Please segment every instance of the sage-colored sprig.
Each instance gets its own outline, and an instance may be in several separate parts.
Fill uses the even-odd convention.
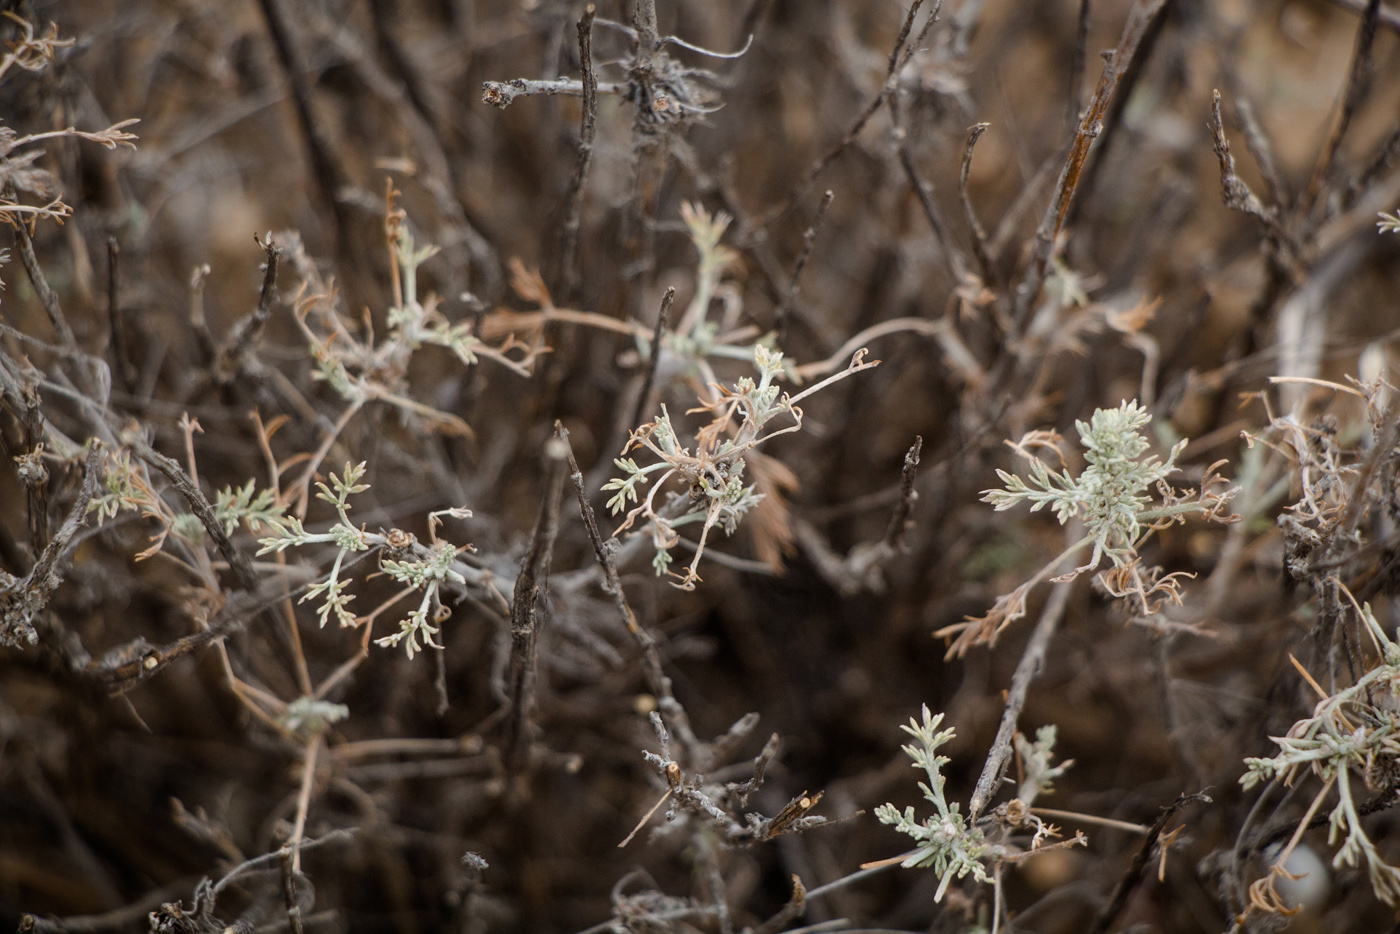
[[[947,802],[944,791],[945,779],[940,769],[952,760],[937,753],[938,748],[950,741],[955,735],[954,729],[938,730],[945,714],[933,715],[925,704],[922,708],[922,723],[913,719],[901,728],[916,741],[901,747],[913,760],[914,766],[925,771],[929,781],[919,783],[925,798],[935,806],[935,813],[921,822],[916,818],[913,806],[906,807],[903,813],[889,803],[879,806],[875,813],[880,821],[913,838],[916,842],[916,851],[901,863],[904,868],[929,867],[939,874],[940,882],[934,900],[940,902],[952,881],[971,874],[979,883],[992,881],[981,860],[989,855],[989,845],[981,829],[968,826],[957,802]]]
[[[1151,500],[1146,492],[1176,470],[1175,461],[1187,442],[1181,441],[1171,449],[1165,461],[1155,456],[1143,457],[1151,445],[1141,431],[1151,420],[1151,415],[1134,401],[1122,403],[1117,409],[1097,409],[1088,423],[1076,421],[1088,465],[1076,478],[1068,470],[1054,471],[1040,458],[1031,458],[1029,484],[1017,475],[1001,470],[996,471],[1007,488],[984,491],[982,499],[1000,512],[1029,501],[1032,513],[1048,506],[1062,525],[1077,517],[1082,518],[1093,543],[1093,554],[1085,567],[1095,568],[1105,555],[1118,567],[1126,566],[1134,555],[1134,546],[1145,523],[1164,517],[1147,511]]]
[[[1291,785],[1301,770],[1309,770],[1324,782],[1319,801],[1334,784],[1339,798],[1329,817],[1329,845],[1345,833],[1345,839],[1333,859],[1333,867],[1354,866],[1364,860],[1376,896],[1392,907],[1400,901],[1400,869],[1385,862],[1363,827],[1353,794],[1351,769],[1360,769],[1367,785],[1376,790],[1386,787],[1400,765],[1400,718],[1390,704],[1378,701],[1400,696],[1400,648],[1378,623],[1368,604],[1354,607],[1379,656],[1378,663],[1348,688],[1322,698],[1311,716],[1297,721],[1284,736],[1271,738],[1281,751],[1271,758],[1245,758],[1246,771],[1240,781],[1246,790],[1275,777]]]

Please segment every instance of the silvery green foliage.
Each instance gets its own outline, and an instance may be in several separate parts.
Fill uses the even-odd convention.
[[[630,458],[613,461],[626,476],[608,480],[602,490],[618,492],[606,503],[613,516],[623,512],[629,501],[637,503],[617,531],[627,530],[640,519],[649,525],[655,548],[653,567],[658,576],[668,573],[672,559],[669,551],[680,542],[677,527],[698,522],[703,527],[692,561],[676,586],[690,590],[700,578],[696,571],[710,530],[716,525],[732,535],[744,515],[765,497],[744,481],[745,454],[773,437],[801,429],[801,412],[793,402],[835,380],[872,364],[861,364],[858,352],[847,370],[792,398],[782,392],[777,382],[784,374],[783,354],[758,343],[750,351],[759,378],[740,377],[732,388],[715,386],[716,398],[701,407],[716,413],[709,426],[697,432],[694,452],[681,444],[665,405],[657,419],[635,430],[623,454],[636,447],[654,454],[655,461],[642,467]],[[687,493],[672,492],[663,506],[655,505],[656,493],[671,479],[678,480]],[[796,423],[790,427],[762,432],[774,418],[785,413]],[[659,474],[647,495],[641,496],[641,487],[650,481],[649,474]],[[738,426],[731,436],[724,432],[737,418]]]
[[[357,465],[346,464],[341,478],[331,473],[330,484],[318,483],[318,498],[335,506],[339,519],[324,533],[310,533],[294,515],[269,516],[263,520],[274,532],[260,541],[262,548],[257,554],[285,551],[288,547],[332,543],[338,550],[326,579],[309,587],[299,602],[321,598],[318,620],[323,627],[333,613],[343,628],[361,624],[348,608],[355,595],[346,592],[350,581],[340,577],[346,555],[376,547],[393,547],[391,537],[355,528],[349,517],[349,496],[368,490],[370,485],[359,483],[366,470],[364,462]],[[410,659],[425,646],[443,648],[434,638],[441,628],[433,624],[443,617],[440,588],[445,583],[465,585],[464,567],[456,562],[457,549],[448,542],[436,542],[430,547],[418,545],[406,533],[395,532],[411,544],[412,559],[386,559],[381,567],[393,580],[424,592],[417,608],[399,621],[399,631],[374,641],[382,647],[398,647],[401,643]],[[453,509],[441,513],[463,517],[471,515],[467,510]],[[436,616],[430,611],[440,609]]]
[[[346,609],[354,594],[344,593],[350,581],[340,579],[339,574],[347,552],[367,550],[369,545],[364,533],[354,528],[348,517],[348,496],[370,489],[369,485],[359,483],[366,470],[365,462],[358,465],[346,464],[342,477],[330,474],[331,486],[318,482],[317,498],[335,505],[340,520],[324,533],[309,533],[295,516],[285,516],[272,522],[273,534],[258,541],[262,546],[258,556],[271,552],[283,552],[289,547],[320,543],[332,543],[339,547],[331,571],[325,580],[309,587],[299,602],[304,602],[319,597],[324,598],[317,617],[323,628],[332,611],[342,627],[355,626],[355,616]]]
[[[1076,420],[1088,467],[1076,478],[1067,470],[1055,471],[1038,458],[1031,458],[1030,482],[1003,470],[996,471],[1007,488],[984,491],[983,501],[992,504],[997,511],[1007,510],[1021,502],[1030,502],[1032,513],[1049,505],[1062,525],[1077,516],[1082,519],[1095,548],[1087,567],[1094,568],[1105,554],[1120,568],[1132,561],[1134,545],[1141,532],[1140,521],[1151,501],[1146,491],[1175,471],[1175,460],[1187,442],[1183,440],[1173,447],[1165,462],[1155,456],[1143,457],[1151,445],[1141,431],[1152,417],[1134,401],[1122,403],[1117,409],[1097,409],[1088,424]]]
[[[917,741],[901,747],[928,776],[928,783],[919,783],[926,799],[935,805],[936,812],[921,822],[917,820],[912,806],[902,812],[887,803],[876,808],[878,820],[910,836],[916,841],[917,851],[900,864],[905,868],[930,867],[941,876],[935,899],[940,902],[953,878],[961,879],[971,873],[978,882],[991,881],[981,861],[991,850],[982,831],[967,825],[958,803],[947,801],[944,794],[945,780],[940,770],[951,759],[937,754],[936,750],[955,736],[954,729],[938,730],[945,714],[932,715],[925,704],[922,709],[922,724],[913,719],[901,728]]]
[[[1056,766],[1052,766],[1053,749],[1057,736],[1057,727],[1051,724],[1040,727],[1036,732],[1036,738],[1032,742],[1017,732],[1014,738],[1015,748],[1024,768],[1024,777],[1018,789],[1017,798],[1029,807],[1039,795],[1053,792],[1052,782],[1074,764],[1074,759],[1067,760]]]
[[[453,567],[457,550],[449,543],[443,542],[433,547],[431,559],[423,561],[401,561],[385,560],[382,564],[384,570],[395,580],[423,590],[423,595],[417,608],[400,622],[400,632],[375,640],[377,645],[388,647],[397,646],[402,640],[410,660],[419,648],[417,639],[421,636],[425,645],[440,649],[442,645],[432,639],[440,630],[429,621],[429,612],[438,596],[438,586],[447,580],[460,585],[465,583],[465,577]]]
[[[333,703],[306,696],[302,696],[291,702],[282,716],[278,718],[278,723],[289,731],[311,735],[322,731],[329,725],[344,719],[350,714],[347,705]]]
[[[256,531],[262,526],[271,526],[285,514],[286,506],[276,502],[276,491],[269,487],[255,494],[255,481],[250,479],[245,485],[236,489],[230,486],[216,492],[215,514],[223,524],[226,534],[232,535],[240,521],[245,522],[252,531]]]
[[[1379,663],[1351,686],[1320,701],[1311,717],[1297,721],[1283,737],[1271,737],[1281,750],[1273,758],[1245,758],[1247,770],[1240,780],[1245,789],[1275,778],[1291,784],[1300,769],[1309,769],[1328,785],[1335,783],[1339,799],[1329,818],[1329,844],[1345,832],[1346,838],[1333,860],[1333,867],[1356,866],[1359,858],[1365,860],[1373,889],[1379,898],[1393,907],[1400,899],[1400,869],[1385,863],[1365,831],[1353,795],[1351,769],[1362,769],[1366,784],[1377,789],[1390,786],[1400,766],[1400,715],[1396,711],[1395,699],[1400,696],[1400,647],[1384,632],[1367,604],[1359,608],[1360,617],[1380,656]]]

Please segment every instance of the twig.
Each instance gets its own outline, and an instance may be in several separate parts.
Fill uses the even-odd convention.
[[[592,57],[592,30],[596,7],[589,3],[577,25],[583,97],[580,131],[575,172],[565,196],[565,218],[562,229],[563,237],[560,259],[563,269],[564,294],[573,299],[579,285],[578,247],[582,205],[582,196],[592,156],[596,127],[598,84]]]
[[[1035,235],[1033,256],[1015,293],[1014,316],[1017,327],[1024,328],[1047,273],[1051,258],[1092,144],[1103,130],[1103,121],[1119,83],[1131,63],[1144,36],[1166,0],[1136,0],[1130,12],[1118,45],[1109,58],[1080,123],[1057,182],[1054,194]]]
[[[1143,825],[1082,813],[1050,808],[1033,807],[1029,809],[1032,814],[1110,828],[1139,835],[1147,834],[1150,828]]]
[[[1270,200],[1281,207],[1286,201],[1286,189],[1284,180],[1278,169],[1274,158],[1272,145],[1262,127],[1257,120],[1252,107],[1247,98],[1236,94],[1235,99],[1235,112],[1245,136],[1246,145],[1254,159],[1267,186]]]
[[[891,858],[880,860],[840,878],[807,891],[806,896],[808,900],[824,895],[873,875],[880,873],[899,865],[905,860],[919,852],[918,848],[914,848]]]
[[[348,234],[348,216],[337,195],[343,185],[341,167],[332,157],[330,144],[313,108],[310,89],[305,79],[306,69],[302,56],[277,0],[258,0],[279,60],[291,88],[293,103],[322,201],[330,210],[334,219],[337,246],[343,245]]]
[[[33,624],[63,580],[57,571],[59,562],[66,556],[70,542],[87,520],[88,506],[96,491],[98,479],[97,460],[103,444],[94,438],[90,443],[85,464],[85,476],[78,496],[58,532],[38,556],[28,575],[18,580],[10,578],[7,586],[0,590],[0,644],[20,645],[21,640],[33,643],[39,638]]]
[[[1346,545],[1352,542],[1354,532],[1372,502],[1367,493],[1373,477],[1383,462],[1392,455],[1396,443],[1400,436],[1400,400],[1392,403],[1385,416],[1383,428],[1356,474],[1356,478],[1346,503],[1346,507],[1326,547],[1317,554],[1315,561],[1309,561],[1309,573],[1319,573],[1328,563],[1338,559]]]
[[[233,544],[205,495],[176,461],[158,452],[143,439],[134,433],[125,433],[122,440],[138,458],[153,467],[167,478],[186,501],[230,566],[240,587],[245,590],[256,591],[258,580],[250,559]]]
[[[232,869],[211,887],[211,894],[216,896],[242,874],[276,862],[281,862],[281,849],[245,861]],[[309,841],[304,841],[295,846],[295,850],[300,853],[315,849],[330,844],[351,840],[356,828],[335,830]]]
[[[780,910],[752,930],[752,934],[777,934],[785,929],[790,922],[802,917],[806,909],[806,890],[798,876],[794,873],[791,877],[792,887],[792,895]]]
[[[444,716],[450,708],[450,701],[447,688],[447,671],[445,658],[446,652],[441,651],[433,653],[435,661],[435,669],[434,688],[437,699],[437,705],[435,711],[436,716],[440,718]]]
[[[915,191],[954,283],[961,283],[967,275],[967,265],[961,251],[948,237],[946,223],[939,208],[933,198],[931,185],[919,177],[902,126],[896,125],[895,132],[899,161],[908,182]],[[890,110],[896,111],[893,102]]]
[[[1014,673],[997,735],[990,749],[969,805],[968,821],[975,821],[996,793],[1013,753],[1013,741],[1019,716],[1025,701],[1031,681],[1040,673],[1052,637],[1066,609],[1073,585],[1072,581],[1058,583],[1053,589]]]
[[[75,335],[67,321],[57,295],[49,284],[35,254],[32,239],[26,226],[22,223],[15,225],[15,240],[22,264],[56,334],[63,352],[74,362],[78,386],[90,398],[105,406],[107,392],[98,393],[96,376],[88,363],[89,359],[77,342]]]
[[[1258,219],[1268,235],[1282,246],[1289,245],[1291,253],[1295,253],[1285,232],[1279,222],[1277,207],[1266,207],[1237,174],[1229,142],[1224,132],[1221,110],[1221,96],[1218,89],[1213,94],[1211,127],[1213,138],[1213,149],[1217,157],[1220,168],[1223,201],[1228,208],[1248,214]]]
[[[248,596],[235,596],[217,619],[206,628],[164,644],[152,645],[140,638],[108,652],[99,659],[89,662],[80,673],[110,696],[119,696],[154,677],[175,661],[199,648],[219,640],[239,630],[248,619],[266,610],[287,597],[279,593],[275,598],[259,602]],[[262,716],[262,710],[250,705],[250,709]],[[235,685],[234,691],[237,695],[240,691]]]
[[[908,59],[905,45],[911,32],[914,20],[924,0],[914,0],[904,20],[889,57],[886,77],[881,87],[857,116],[840,140],[813,164],[792,189],[787,197],[763,212],[754,222],[754,228],[764,228],[788,212],[805,193],[818,176],[855,140],[869,120],[885,102],[888,94],[894,90],[896,76]]]
[[[825,214],[834,198],[834,191],[828,190],[823,194],[812,222],[804,233],[802,246],[795,262],[786,288],[774,314],[774,320],[777,337],[778,347],[783,347],[786,340],[788,324],[788,316],[798,293],[800,276],[809,258],[817,236],[822,226]]]
[[[881,592],[885,588],[881,568],[904,550],[907,530],[912,524],[910,517],[918,496],[915,486],[923,438],[917,435],[915,442],[905,456],[900,485],[900,496],[884,536],[877,542],[856,544],[844,558],[837,555],[811,523],[802,519],[794,524],[794,533],[823,577],[844,596],[851,596],[863,590]]]
[[[1119,881],[1107,905],[1102,909],[1089,930],[1090,934],[1104,934],[1126,904],[1128,897],[1141,880],[1143,869],[1147,866],[1161,834],[1167,823],[1178,810],[1192,803],[1211,803],[1213,799],[1202,793],[1180,795],[1173,803],[1164,808],[1152,826],[1128,870]]]
[[[1087,43],[1090,12],[1090,0],[1081,0],[1077,23],[1074,52],[1072,57],[1069,90],[1067,105],[1066,121],[1072,128],[1078,120],[1083,105],[1082,96],[1083,78],[1087,60]]]
[[[513,103],[517,97],[538,95],[553,96],[561,95],[583,97],[587,91],[583,82],[569,79],[539,80],[517,78],[504,81],[487,81],[483,83],[483,102],[503,109]],[[594,93],[621,95],[627,91],[628,85],[624,82],[611,82],[599,84],[595,82]]]
[[[612,552],[601,536],[594,511],[589,501],[583,477],[568,440],[568,431],[556,420],[556,434],[564,442],[570,475],[586,530],[604,576],[603,590],[611,596],[626,627],[641,649],[644,673],[659,710],[664,714],[683,745],[693,751],[702,745],[694,733],[685,709],[673,695],[671,680],[665,674],[655,639],[648,630],[640,625],[622,587]]]
[[[271,315],[279,262],[280,252],[270,236],[266,242],[258,241],[265,253],[265,270],[257,305],[254,311],[236,324],[223,346],[218,349],[212,368],[212,376],[221,385],[226,385],[237,377],[244,364],[245,356],[250,348],[260,337]]]
[[[1301,209],[1306,212],[1313,208],[1356,110],[1369,94],[1374,74],[1373,48],[1381,0],[1368,0],[1359,25],[1347,85],[1344,93],[1339,115],[1325,143],[1307,186],[1301,204]]]
[[[961,163],[958,186],[963,213],[971,235],[973,253],[978,265],[984,285],[992,285],[995,281],[995,271],[988,249],[985,232],[977,217],[969,195],[968,182],[974,149],[982,134],[989,128],[990,124],[983,122],[972,125],[968,131],[968,137]]]
[[[642,423],[649,409],[649,404],[657,370],[662,353],[662,342],[668,323],[669,314],[673,304],[676,292],[675,287],[669,287],[664,294],[651,340],[648,367],[636,404],[631,421],[626,425],[629,431]]]
[[[538,605],[547,586],[554,543],[558,529],[566,446],[555,436],[546,445],[547,467],[541,505],[528,550],[515,583],[510,629],[511,641],[508,699],[511,712],[507,727],[506,762],[512,772],[519,773],[527,763],[530,748],[529,719],[533,706],[533,694],[537,671],[538,636],[540,617]]]
[[[288,847],[283,847],[278,853],[281,872],[281,888],[286,909],[288,926],[292,934],[302,934],[301,910],[296,898],[294,881],[297,871],[294,865],[294,851]]]
[[[905,456],[901,473],[900,500],[895,509],[882,544],[893,554],[905,549],[907,531],[912,523],[911,517],[914,506],[918,499],[918,494],[915,487],[922,448],[922,436],[916,436],[915,441]]]
[[[49,284],[37,260],[28,228],[23,224],[16,224],[15,229],[15,239],[22,263],[40,301],[63,348],[73,354],[81,353],[75,336],[65,317],[58,297]]]
[[[1395,31],[1400,32],[1400,12],[1383,6],[1378,14],[1380,23]],[[1347,9],[1355,13],[1362,13],[1366,10],[1367,0],[1330,0],[1333,4]]]
[[[131,358],[129,341],[121,309],[119,293],[119,242],[115,236],[109,236],[107,241],[108,249],[108,320],[114,369],[120,385],[129,392],[135,384],[134,364]]]
[[[1354,204],[1358,196],[1370,186],[1390,165],[1400,154],[1400,126],[1396,126],[1377,149],[1376,153],[1358,175],[1350,182],[1342,200],[1342,209],[1348,209]]]
[[[36,371],[21,367],[6,355],[0,355],[0,391],[22,427],[24,453],[15,457],[17,473],[26,490],[27,498],[27,521],[31,554],[13,565],[16,570],[31,565],[34,557],[44,552],[48,539],[48,472],[42,460],[45,422],[38,387],[40,380]]]
[[[168,885],[148,892],[132,903],[100,914],[73,916],[52,920],[28,914],[21,915],[18,930],[38,934],[95,934],[108,931],[130,929],[144,922],[148,913],[186,890],[187,882]]]
[[[660,48],[661,44],[658,31],[655,4],[655,0],[636,0],[632,20],[637,36],[642,56],[647,57],[654,55]]]
[[[291,861],[291,871],[296,874],[300,869],[300,851],[299,846],[302,841],[312,793],[315,782],[316,765],[323,734],[317,731],[306,743],[301,778],[291,836],[283,852],[291,848],[294,854]]]
[[[723,875],[720,868],[716,841],[711,837],[701,837],[700,847],[709,889],[719,928],[719,934],[735,934],[733,921],[729,908]]]

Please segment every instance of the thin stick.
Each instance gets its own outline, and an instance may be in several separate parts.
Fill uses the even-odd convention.
[[[1014,673],[996,738],[989,752],[969,805],[969,823],[976,819],[995,795],[1012,755],[1013,741],[1020,712],[1023,708],[1031,681],[1042,669],[1050,641],[1065,611],[1073,585],[1072,581],[1058,583],[1052,591]]]
[[[257,577],[249,558],[234,545],[204,494],[176,461],[156,451],[141,438],[133,434],[122,439],[136,456],[164,475],[184,498],[232,569],[240,587],[251,592],[257,590]]]
[[[889,57],[886,77],[881,87],[857,116],[841,139],[810,167],[784,200],[764,211],[754,222],[754,227],[763,228],[788,212],[806,192],[815,180],[845,149],[851,145],[869,120],[886,101],[887,94],[893,90],[898,72],[907,61],[907,55],[901,55],[912,30],[912,24],[924,0],[914,0],[906,16]]]
[[[904,459],[901,474],[900,499],[893,513],[884,538],[881,544],[891,555],[904,551],[907,531],[912,524],[911,516],[919,495],[915,489],[923,441],[922,436],[916,436],[915,442],[907,452]]]
[[[1332,129],[1320,155],[1306,189],[1302,202],[1303,211],[1311,210],[1315,203],[1356,110],[1369,94],[1374,74],[1374,63],[1372,54],[1381,0],[1368,0],[1359,26],[1347,84],[1338,118]]]
[[[1081,0],[1077,23],[1075,47],[1072,58],[1066,120],[1072,128],[1078,119],[1083,105],[1082,96],[1083,75],[1087,59],[1086,55],[1090,9],[1090,0]]]
[[[964,217],[971,234],[973,253],[979,267],[984,284],[992,285],[995,280],[995,273],[988,249],[985,232],[977,217],[969,195],[968,184],[974,148],[983,133],[989,128],[990,124],[983,122],[972,125],[968,131],[968,137],[961,163],[958,187]]]
[[[581,275],[578,263],[578,234],[583,212],[583,187],[588,178],[588,168],[593,159],[593,141],[598,122],[598,75],[593,69],[593,16],[598,10],[591,2],[583,11],[583,18],[578,21],[578,50],[579,68],[583,89],[583,114],[580,118],[578,138],[578,160],[574,167],[574,175],[564,196],[564,211],[563,240],[559,253],[559,261],[562,266],[563,295],[576,299]]]
[[[81,352],[75,336],[65,317],[58,297],[49,284],[38,262],[34,251],[32,239],[26,226],[22,223],[15,226],[15,239],[23,265],[57,336],[62,347],[71,353],[77,354]]]
[[[67,321],[57,295],[49,284],[35,254],[31,237],[26,226],[22,223],[15,226],[15,240],[22,263],[33,287],[53,327],[63,351],[75,364],[75,381],[86,397],[105,407],[108,391],[98,392],[98,385],[104,381],[96,378],[89,358],[81,349],[72,330]]]
[[[1380,23],[1395,31],[1400,33],[1400,12],[1389,8],[1381,8],[1379,15]],[[1333,4],[1347,9],[1355,13],[1363,13],[1366,8],[1367,0],[1330,0]]]
[[[804,233],[802,246],[796,260],[786,289],[774,315],[778,344],[780,348],[784,345],[787,333],[789,313],[798,293],[800,276],[809,258],[817,236],[822,226],[825,214],[834,198],[834,191],[828,190],[823,194],[812,222]]]
[[[662,351],[662,343],[676,292],[675,287],[669,287],[664,294],[651,340],[650,349],[650,358],[646,375],[634,409],[633,416],[627,427],[629,431],[641,424],[649,409],[649,403]]]
[[[218,349],[212,369],[215,380],[223,386],[236,378],[243,365],[245,355],[250,347],[259,339],[270,317],[279,264],[280,252],[270,236],[266,243],[259,242],[265,253],[264,276],[257,305],[253,312],[236,324],[223,346]]]
[[[503,109],[513,103],[517,97],[538,95],[583,97],[586,91],[583,82],[570,79],[540,80],[516,78],[504,81],[487,81],[483,83],[483,102]],[[596,93],[620,95],[629,91],[626,82],[608,82],[596,86]]]
[[[289,929],[294,934],[303,934],[300,909],[295,892],[295,876],[298,874],[294,864],[300,851],[294,851],[284,846],[278,853],[281,872],[281,887],[286,910]]]
[[[1050,808],[1032,807],[1030,812],[1039,816],[1056,818],[1094,825],[1107,827],[1139,835],[1150,833],[1150,828],[1143,825],[1081,813]]]
[[[22,641],[37,642],[37,635],[32,620],[40,616],[49,599],[63,580],[58,573],[58,564],[66,556],[69,546],[77,532],[88,520],[88,507],[97,488],[98,477],[97,460],[103,444],[95,439],[90,444],[85,463],[85,474],[79,494],[58,532],[37,557],[28,575],[23,580],[12,580],[7,587],[6,604],[0,619],[0,644],[18,645]]]
[[[1051,258],[1092,144],[1103,130],[1103,121],[1119,83],[1131,63],[1144,36],[1166,0],[1137,0],[1130,12],[1118,45],[1107,62],[1091,99],[1080,120],[1079,127],[1057,182],[1055,192],[1035,235],[1033,256],[1015,293],[1014,311],[1017,327],[1024,328],[1047,273]]]
[[[298,794],[293,830],[287,846],[295,850],[292,862],[292,871],[295,873],[300,871],[300,845],[302,841],[314,783],[317,758],[323,735],[318,731],[309,740],[305,749],[301,782]]]
[[[1235,112],[1245,136],[1246,145],[1254,159],[1266,184],[1270,200],[1276,205],[1283,205],[1286,199],[1286,189],[1283,177],[1279,171],[1274,157],[1272,145],[1262,127],[1257,120],[1252,107],[1247,98],[1236,93],[1235,100]]]
[[[823,895],[898,865],[913,855],[917,854],[919,850],[915,848],[893,857],[864,864],[862,868],[845,876],[815,888],[807,891],[806,897],[810,899]]]
[[[232,869],[213,886],[211,891],[214,896],[218,895],[239,876],[247,872],[280,860],[281,851],[277,850],[245,861]],[[302,842],[294,847],[297,853],[312,850],[328,844],[350,840],[357,828],[335,830],[313,840]]]
[[[619,849],[627,846],[636,835],[646,824],[659,807],[669,798],[674,789],[668,789],[637,823],[633,829],[618,845]]]
[[[1143,870],[1147,865],[1161,833],[1170,819],[1178,810],[1192,803],[1211,803],[1212,799],[1205,795],[1197,794],[1182,794],[1170,805],[1164,808],[1150,829],[1141,847],[1135,856],[1129,869],[1119,881],[1108,903],[1101,911],[1089,930],[1090,934],[1104,934],[1126,904],[1128,897],[1141,880]]]
[[[565,463],[564,448],[557,437],[546,443],[547,470],[541,505],[528,550],[515,583],[510,626],[511,643],[508,693],[511,715],[507,728],[506,761],[512,772],[518,773],[527,765],[530,746],[529,723],[537,671],[538,636],[540,621],[538,605],[546,588],[552,560],[552,552],[559,525],[559,509]]]
[[[1248,214],[1258,219],[1267,234],[1282,246],[1288,246],[1291,253],[1296,254],[1296,249],[1280,224],[1276,207],[1266,207],[1235,171],[1235,164],[1227,137],[1225,136],[1221,114],[1221,95],[1217,89],[1213,95],[1211,128],[1213,137],[1213,148],[1219,163],[1221,178],[1223,203],[1229,208]]]
[[[108,321],[114,370],[121,386],[129,392],[135,383],[134,365],[131,357],[129,342],[121,310],[119,294],[119,242],[115,236],[108,236]]]
[[[1383,141],[1370,161],[1352,181],[1342,199],[1343,208],[1348,209],[1354,204],[1358,196],[1364,191],[1384,172],[1400,153],[1400,126],[1393,128],[1388,137]]]
[[[601,537],[593,508],[589,501],[582,473],[573,454],[566,429],[556,420],[556,434],[564,442],[570,475],[586,530],[604,576],[603,590],[611,596],[625,625],[641,648],[644,673],[659,710],[665,715],[681,743],[691,750],[699,749],[701,745],[691,726],[687,712],[673,694],[671,680],[665,674],[655,639],[648,630],[641,626],[628,602],[619,577],[613,555]]]
[[[337,196],[342,184],[342,170],[331,154],[331,147],[323,128],[314,111],[310,90],[305,77],[308,71],[278,0],[258,0],[279,60],[291,88],[294,107],[322,202],[330,210],[334,220],[337,246],[342,245],[347,235],[349,219],[346,210]]]
[[[921,206],[928,221],[950,274],[955,283],[961,283],[966,276],[967,264],[960,249],[949,239],[947,225],[937,204],[933,198],[931,184],[924,181],[918,174],[900,117],[892,88],[890,105],[899,161],[907,180],[917,195]]]

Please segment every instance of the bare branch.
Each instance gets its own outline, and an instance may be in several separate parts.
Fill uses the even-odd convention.
[[[539,604],[546,590],[559,523],[559,509],[567,446],[556,436],[546,443],[547,468],[540,509],[529,547],[516,580],[511,612],[511,642],[508,698],[511,713],[507,728],[506,760],[512,772],[519,773],[527,766],[530,751],[529,720],[533,710],[533,695],[537,672],[538,637],[541,618]]]
[[[1055,192],[1035,235],[1033,257],[1015,294],[1015,320],[1019,328],[1025,326],[1042,285],[1091,146],[1103,129],[1103,122],[1120,81],[1131,63],[1144,36],[1166,0],[1136,0],[1130,12],[1118,45],[1109,58],[1084,114],[1057,182]]]
[[[984,122],[976,124],[969,128],[967,142],[962,159],[958,183],[960,199],[965,219],[971,235],[973,253],[979,267],[983,283],[990,285],[995,281],[995,271],[988,249],[985,232],[976,215],[969,193],[968,184],[974,148],[983,133],[989,128],[990,124]]]
[[[578,265],[578,247],[582,208],[582,197],[592,157],[596,128],[598,84],[592,56],[592,31],[596,8],[594,4],[589,3],[577,25],[582,91],[582,110],[575,172],[565,196],[565,217],[562,227],[562,244],[559,261],[563,268],[564,294],[572,297],[577,290],[580,277]]]
[[[1302,210],[1309,211],[1314,206],[1356,110],[1370,93],[1374,72],[1374,63],[1372,55],[1381,0],[1368,0],[1359,26],[1347,83],[1338,117],[1321,152],[1302,199]]]

